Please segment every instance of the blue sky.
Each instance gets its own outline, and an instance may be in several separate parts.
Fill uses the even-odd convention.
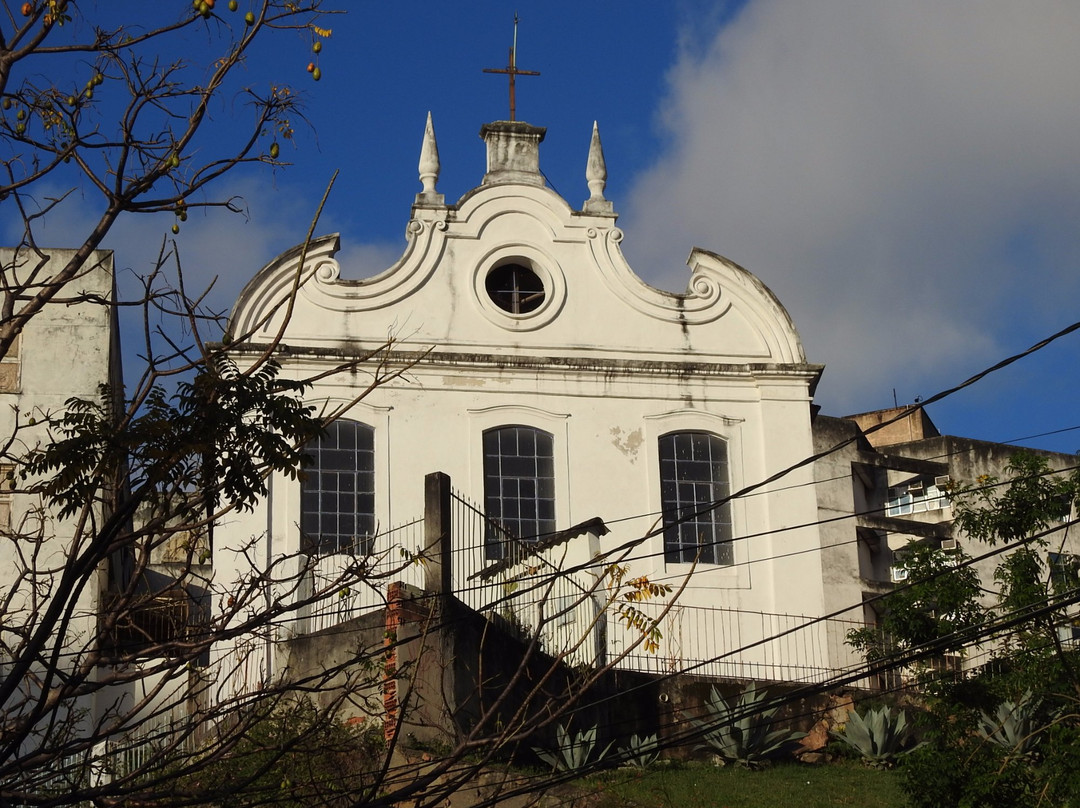
[[[345,264],[356,277],[379,271],[401,251],[410,204],[419,187],[416,167],[426,112],[433,114],[443,166],[439,189],[452,201],[480,182],[485,166],[479,126],[507,115],[506,81],[481,70],[505,65],[515,9],[519,16],[519,67],[543,73],[518,80],[518,118],[548,128],[540,162],[553,187],[577,207],[587,196],[583,171],[592,121],[599,121],[609,172],[608,189],[625,231],[624,251],[640,276],[663,289],[682,290],[689,275],[683,262],[694,244],[722,254],[758,275],[786,304],[803,336],[809,360],[827,365],[816,399],[830,415],[869,410],[927,397],[1080,318],[1080,80],[1080,4],[975,0],[870,3],[844,0],[749,0],[745,2],[550,0],[444,2],[339,0],[348,13],[324,21],[334,31],[319,57],[322,79],[316,84],[304,73],[308,43],[280,44],[250,63],[251,80],[294,81],[305,93],[309,123],[282,152],[292,168],[234,175],[227,190],[245,197],[250,218],[194,214],[177,240],[191,282],[219,276],[216,300],[224,307],[258,268],[301,238],[332,171],[341,171],[319,230],[342,232]],[[997,442],[1080,426],[1080,336],[1074,335],[929,410],[943,431]],[[123,222],[109,239],[121,267],[144,270],[171,218]],[[1080,428],[1024,442],[1071,453],[1080,449]],[[60,241],[82,221],[77,210],[51,225],[50,241]],[[236,109],[225,104],[216,113],[226,127]],[[119,3],[137,15],[140,3]]]

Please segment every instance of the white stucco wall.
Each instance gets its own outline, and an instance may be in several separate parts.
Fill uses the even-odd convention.
[[[334,235],[309,244],[302,267],[299,248],[284,254],[254,276],[231,314],[230,333],[240,356],[273,343],[289,377],[307,378],[392,341],[375,359],[318,381],[307,397],[332,409],[354,399],[376,374],[416,365],[370,392],[346,414],[375,428],[377,515],[380,527],[392,527],[423,515],[423,475],[443,470],[474,503],[483,503],[482,433],[495,425],[525,424],[553,433],[558,530],[599,515],[612,530],[600,543],[606,552],[642,538],[656,522],[661,508],[657,438],[670,431],[709,431],[727,443],[733,491],[759,482],[812,454],[809,391],[821,367],[807,364],[797,332],[783,307],[755,276],[717,255],[696,248],[691,254],[687,293],[679,296],[648,287],[623,260],[614,214],[578,212],[534,177],[529,182],[489,183],[470,191],[455,205],[424,203],[413,207],[403,258],[373,279],[355,280],[334,258],[339,242]],[[757,493],[733,502],[735,565],[699,565],[681,601],[693,605],[812,615],[822,614],[823,595],[818,559],[798,554],[819,547],[811,469],[804,467]],[[275,478],[271,504],[230,522],[218,536],[270,536],[271,554],[299,550],[299,484]],[[509,315],[489,300],[483,284],[489,270],[510,259],[532,268],[544,282],[546,298],[539,310],[527,315]],[[656,534],[629,552],[633,573],[678,586],[691,565],[664,563],[662,537]],[[228,575],[230,560],[217,558],[218,573]],[[294,300],[288,298],[294,282],[300,285]]]
[[[100,401],[99,384],[120,385],[115,319],[113,283],[113,254],[109,251],[95,251],[86,263],[87,272],[66,287],[62,301],[48,304],[27,324],[19,339],[18,349],[2,361],[9,369],[0,397],[0,436],[12,440],[7,453],[17,458],[49,439],[47,419],[62,416],[71,397]],[[4,647],[17,648],[20,640],[12,632],[34,622],[49,605],[51,595],[73,551],[75,520],[61,520],[38,496],[27,491],[35,480],[16,477],[16,489],[9,493],[5,479],[3,499],[10,504],[10,524],[0,526],[0,589],[6,601],[2,625]],[[93,646],[94,628],[107,572],[102,568],[77,598],[66,634],[59,645],[73,664],[79,653]],[[35,267],[39,284],[68,262],[75,251],[64,249],[42,249],[40,255],[0,248],[0,264],[8,277],[26,279]]]

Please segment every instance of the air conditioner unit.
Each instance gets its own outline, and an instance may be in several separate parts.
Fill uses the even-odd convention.
[[[934,482],[935,486],[941,489],[946,489],[951,482],[951,477],[948,475],[943,475],[941,476],[936,476]]]
[[[923,481],[917,481],[908,485],[907,489],[908,493],[914,495],[923,493],[925,489],[925,485]]]
[[[898,566],[892,566],[890,569],[890,577],[892,582],[897,583],[908,580],[910,572],[906,567]]]
[[[949,552],[959,550],[959,545],[957,539],[942,539],[940,542],[940,549]]]

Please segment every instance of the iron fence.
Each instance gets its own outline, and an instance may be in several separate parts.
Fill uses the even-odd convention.
[[[863,622],[838,619],[822,620],[806,616],[720,608],[674,605],[662,616],[663,602],[651,602],[638,605],[639,610],[657,626],[659,646],[653,654],[646,651],[641,629],[613,616],[608,625],[611,654],[622,655],[619,668],[659,674],[689,673],[704,676],[790,682],[823,682],[841,673],[858,671],[864,662],[857,652],[845,643],[848,630],[866,628]]]
[[[451,492],[453,536],[463,538],[451,552],[453,593],[473,610],[498,620],[503,627],[525,638],[536,636],[545,651],[572,664],[595,664],[605,656],[602,609],[597,601],[598,585],[597,574],[577,563],[566,563],[570,548],[565,544],[545,546],[517,540],[458,492]],[[493,534],[500,545],[492,560],[488,558],[487,544]],[[574,561],[588,560],[593,554],[587,551]],[[575,572],[563,573],[565,568],[574,568]]]
[[[326,629],[385,606],[387,585],[394,580],[425,589],[428,565],[450,563],[450,590],[462,603],[526,637],[537,636],[548,653],[566,655],[571,664],[590,664],[619,657],[619,668],[660,674],[686,673],[729,678],[798,682],[823,682],[839,674],[856,672],[864,661],[845,641],[849,630],[866,628],[862,621],[835,619],[821,620],[806,616],[675,604],[663,615],[664,603],[658,600],[636,604],[642,618],[635,625],[608,606],[600,569],[589,568],[593,553],[584,537],[549,548],[516,540],[460,492],[449,491],[449,513],[431,513],[375,536],[366,554],[338,554],[309,559],[302,595],[311,601],[295,619],[293,630],[300,634]],[[501,546],[491,559],[486,546],[494,536]],[[445,533],[441,541],[430,541],[432,523]],[[568,553],[577,545],[579,557],[568,563]],[[881,684],[868,680],[860,683],[869,687]]]
[[[429,562],[424,550],[424,519],[416,519],[373,536],[366,553],[339,553],[320,556],[301,557],[300,563],[307,565],[301,572],[301,586],[297,595],[309,603],[299,610],[292,627],[295,633],[311,633],[330,628],[385,606],[387,588],[390,583],[399,581],[418,587],[423,587],[425,564]]]

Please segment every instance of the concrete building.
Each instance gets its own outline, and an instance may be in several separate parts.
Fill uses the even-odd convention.
[[[991,549],[953,527],[953,506],[946,494],[950,484],[972,485],[985,476],[1004,479],[1010,459],[1021,447],[941,434],[924,410],[900,407],[836,418],[818,415],[814,421],[815,451],[822,452],[842,446],[814,464],[819,503],[827,614],[847,609],[847,618],[875,626],[887,604],[875,598],[910,580],[903,559],[914,543],[928,543],[947,552],[962,550],[976,558]],[[1075,571],[1080,560],[1080,537],[1072,530],[1057,530],[1043,559],[1048,569],[1059,568]],[[985,604],[994,605],[994,569],[1001,559],[997,556],[975,561],[974,566],[985,589]],[[987,642],[948,662],[953,666],[970,668],[982,663],[995,644]],[[1064,454],[1026,449],[1046,459],[1049,468],[1066,473],[1076,467],[1076,457]],[[1071,624],[1061,627],[1063,639],[1080,638],[1080,630]],[[1075,515],[1066,504],[1058,526],[1066,526]]]
[[[85,272],[69,284],[61,299],[48,304],[30,320],[0,364],[0,429],[4,442],[4,456],[0,470],[4,490],[0,494],[0,590],[5,602],[0,628],[0,665],[14,658],[39,661],[34,675],[48,669],[53,659],[78,660],[82,654],[96,649],[97,619],[109,585],[109,569],[99,566],[71,603],[70,620],[59,623],[61,631],[37,628],[70,560],[85,548],[90,538],[86,527],[105,518],[107,505],[99,504],[84,524],[78,518],[58,519],[58,510],[32,489],[37,479],[20,474],[26,454],[50,440],[51,420],[64,415],[70,397],[101,402],[104,384],[113,395],[122,395],[118,330],[116,317],[112,251],[96,251],[87,259]],[[0,268],[8,288],[34,289],[67,263],[75,251],[63,249],[20,250],[0,249]],[[24,690],[2,705],[6,723],[32,703],[33,693]],[[29,650],[32,639],[45,640],[35,654]],[[70,706],[77,711],[93,707],[85,701]],[[62,723],[64,715],[54,716]]]

